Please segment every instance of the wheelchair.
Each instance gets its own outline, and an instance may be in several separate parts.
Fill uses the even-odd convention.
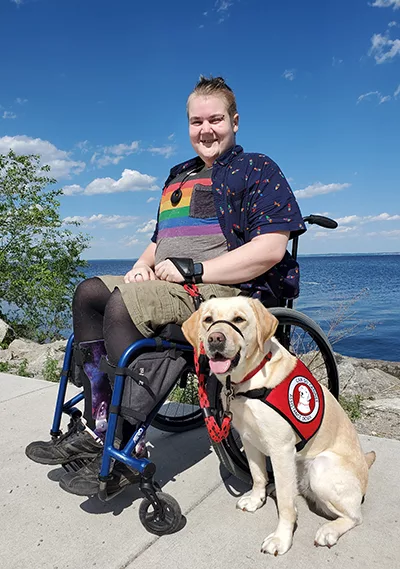
[[[117,447],[115,435],[126,375],[123,371],[141,354],[155,350],[175,348],[186,354],[188,362],[192,361],[193,347],[187,343],[179,326],[171,324],[160,331],[156,338],[142,339],[129,346],[121,356],[116,370],[101,467],[99,475],[99,489],[98,496],[101,501],[107,501],[117,494],[108,494],[107,485],[115,461],[119,461],[139,473],[139,487],[144,496],[139,509],[140,521],[149,532],[159,536],[176,532],[181,525],[182,515],[178,502],[171,496],[163,492],[154,478],[156,467],[148,458],[134,455],[136,446],[145,435],[150,425],[158,429],[171,432],[182,432],[203,426],[203,416],[198,402],[195,372],[189,365],[143,422],[138,424],[134,433],[122,449]],[[286,300],[279,306],[268,309],[280,321],[275,336],[293,355],[303,361],[317,379],[327,387],[335,397],[339,397],[339,377],[334,355],[328,339],[322,330],[312,319],[293,309],[293,300]],[[74,338],[72,334],[67,343],[52,425],[50,432],[53,441],[61,436],[60,424],[63,412],[71,417],[70,425],[81,417],[81,411],[75,406],[85,398],[83,392],[65,402],[68,381],[72,376],[72,365]],[[249,468],[238,433],[232,428],[227,438],[220,443],[211,443],[222,465],[237,478],[247,483],[251,481]],[[223,415],[220,383],[210,375],[207,385],[209,400],[217,423],[221,426]],[[305,222],[331,229],[337,228],[337,223],[333,220],[319,215],[311,215],[304,218]],[[292,256],[297,259],[298,237],[293,239]],[[69,463],[68,468],[78,469],[82,464]]]

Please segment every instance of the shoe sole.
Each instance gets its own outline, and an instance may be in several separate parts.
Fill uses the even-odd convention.
[[[114,491],[108,493],[108,497],[112,498],[116,496],[122,492],[125,488],[136,483],[139,483],[141,477],[139,473],[136,474],[132,472],[132,480],[130,480],[124,475],[124,480],[122,481],[116,486]],[[98,489],[94,492],[82,492],[74,491],[67,486],[63,481],[63,477],[59,481],[59,486],[65,491],[71,494],[83,497],[90,497],[98,495]]]
[[[25,452],[26,456],[31,460],[36,463],[44,465],[48,465],[53,466],[58,465],[63,466],[61,465],[67,464],[76,460],[92,459],[96,457],[99,453],[84,453],[77,455],[72,458],[67,459],[67,458],[63,459],[59,458],[60,459],[46,459],[39,457],[34,457],[30,456],[27,452]]]

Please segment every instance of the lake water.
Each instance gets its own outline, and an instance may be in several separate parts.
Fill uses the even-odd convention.
[[[301,295],[295,302],[295,308],[303,312],[315,320],[329,335],[335,351],[349,356],[400,361],[400,255],[389,255],[300,256],[299,260],[301,273]],[[132,266],[133,260],[91,260],[86,270],[87,276],[107,274],[125,274]]]

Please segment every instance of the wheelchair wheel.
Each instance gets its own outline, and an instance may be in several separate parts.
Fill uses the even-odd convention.
[[[157,492],[156,495],[162,508],[162,514],[157,513],[149,499],[145,498],[143,499],[139,508],[139,517],[142,524],[150,533],[161,536],[162,535],[173,533],[177,530],[181,522],[182,516],[181,509],[178,503],[173,497],[166,493],[161,492]]]
[[[204,425],[202,412],[199,406],[197,378],[193,367],[189,367],[185,369],[176,385],[161,408],[159,412],[152,421],[152,426],[160,430],[171,432],[182,432],[194,429]]]
[[[292,309],[282,308],[271,308],[270,312],[278,318],[279,325],[275,335],[285,348],[304,363],[316,378],[331,391],[336,399],[339,395],[339,383],[338,372],[334,355],[328,339],[320,327],[311,319],[305,315]],[[251,483],[251,478],[248,465],[239,434],[232,428],[227,439],[218,444],[212,442],[213,447],[220,461],[228,471],[241,480],[247,483]],[[211,380],[208,388],[210,403],[216,410],[216,418],[218,423],[222,422],[223,409],[220,395],[222,384],[214,378],[210,378]]]

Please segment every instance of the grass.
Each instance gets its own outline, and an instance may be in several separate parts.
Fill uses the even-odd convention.
[[[58,382],[60,378],[60,374],[61,370],[56,359],[48,357],[42,370],[43,378],[47,381],[54,382]]]
[[[11,370],[9,362],[5,362],[0,362],[0,372],[3,373],[7,373]]]
[[[361,405],[364,398],[360,395],[353,395],[355,396],[347,397],[343,396],[339,396],[339,402],[349,417],[352,422],[360,418],[362,414],[361,409]]]
[[[199,405],[198,396],[197,376],[189,372],[187,379],[187,383],[185,388],[182,388],[177,385],[170,394],[168,398],[169,401],[174,401],[180,403],[184,403],[194,405]]]

